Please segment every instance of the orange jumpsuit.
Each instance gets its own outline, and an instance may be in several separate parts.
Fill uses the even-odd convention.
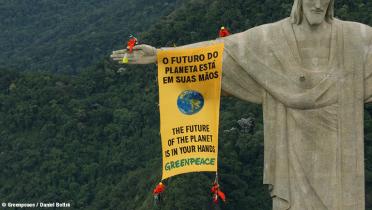
[[[224,193],[219,189],[219,186],[216,182],[212,187],[211,191],[213,194],[213,201],[214,203],[218,203],[218,197],[220,197],[220,199],[224,202],[226,201],[226,197]]]
[[[137,44],[137,39],[135,37],[131,37],[128,42],[127,45],[127,49],[129,49],[129,53],[131,53],[133,51],[133,47]]]
[[[219,32],[219,37],[225,37],[230,35],[231,33],[225,28],[221,28]]]

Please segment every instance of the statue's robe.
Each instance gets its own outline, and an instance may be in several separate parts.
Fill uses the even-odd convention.
[[[261,26],[224,38],[225,48],[224,54],[222,87],[224,91],[243,100],[256,103],[262,104],[264,119],[264,184],[268,184],[273,198],[273,210],[365,210],[363,122],[364,103],[372,101],[372,32],[371,27],[358,23],[342,21],[336,19],[332,21],[331,44],[328,66],[318,71],[312,71],[303,67],[292,24],[288,18],[278,22]]]

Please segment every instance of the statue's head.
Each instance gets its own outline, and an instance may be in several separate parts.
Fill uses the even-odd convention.
[[[304,19],[306,19],[310,25],[318,25],[322,23],[324,21],[330,22],[333,20],[334,10],[334,0],[294,0],[294,3],[292,9],[291,16],[291,20],[293,24],[301,24]]]

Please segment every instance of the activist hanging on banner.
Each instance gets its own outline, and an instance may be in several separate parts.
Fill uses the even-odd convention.
[[[163,164],[162,173],[162,180],[182,173],[206,171],[217,172],[218,140],[219,115],[221,86],[223,43],[219,43],[211,46],[189,49],[186,48],[180,49],[158,50],[158,70],[159,98]]]

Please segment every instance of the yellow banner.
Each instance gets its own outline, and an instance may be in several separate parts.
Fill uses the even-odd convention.
[[[159,94],[163,165],[163,169],[162,180],[175,175],[191,172],[206,171],[217,171],[218,137],[219,115],[221,86],[222,66],[223,43],[200,48],[186,49],[158,50],[158,72]]]

